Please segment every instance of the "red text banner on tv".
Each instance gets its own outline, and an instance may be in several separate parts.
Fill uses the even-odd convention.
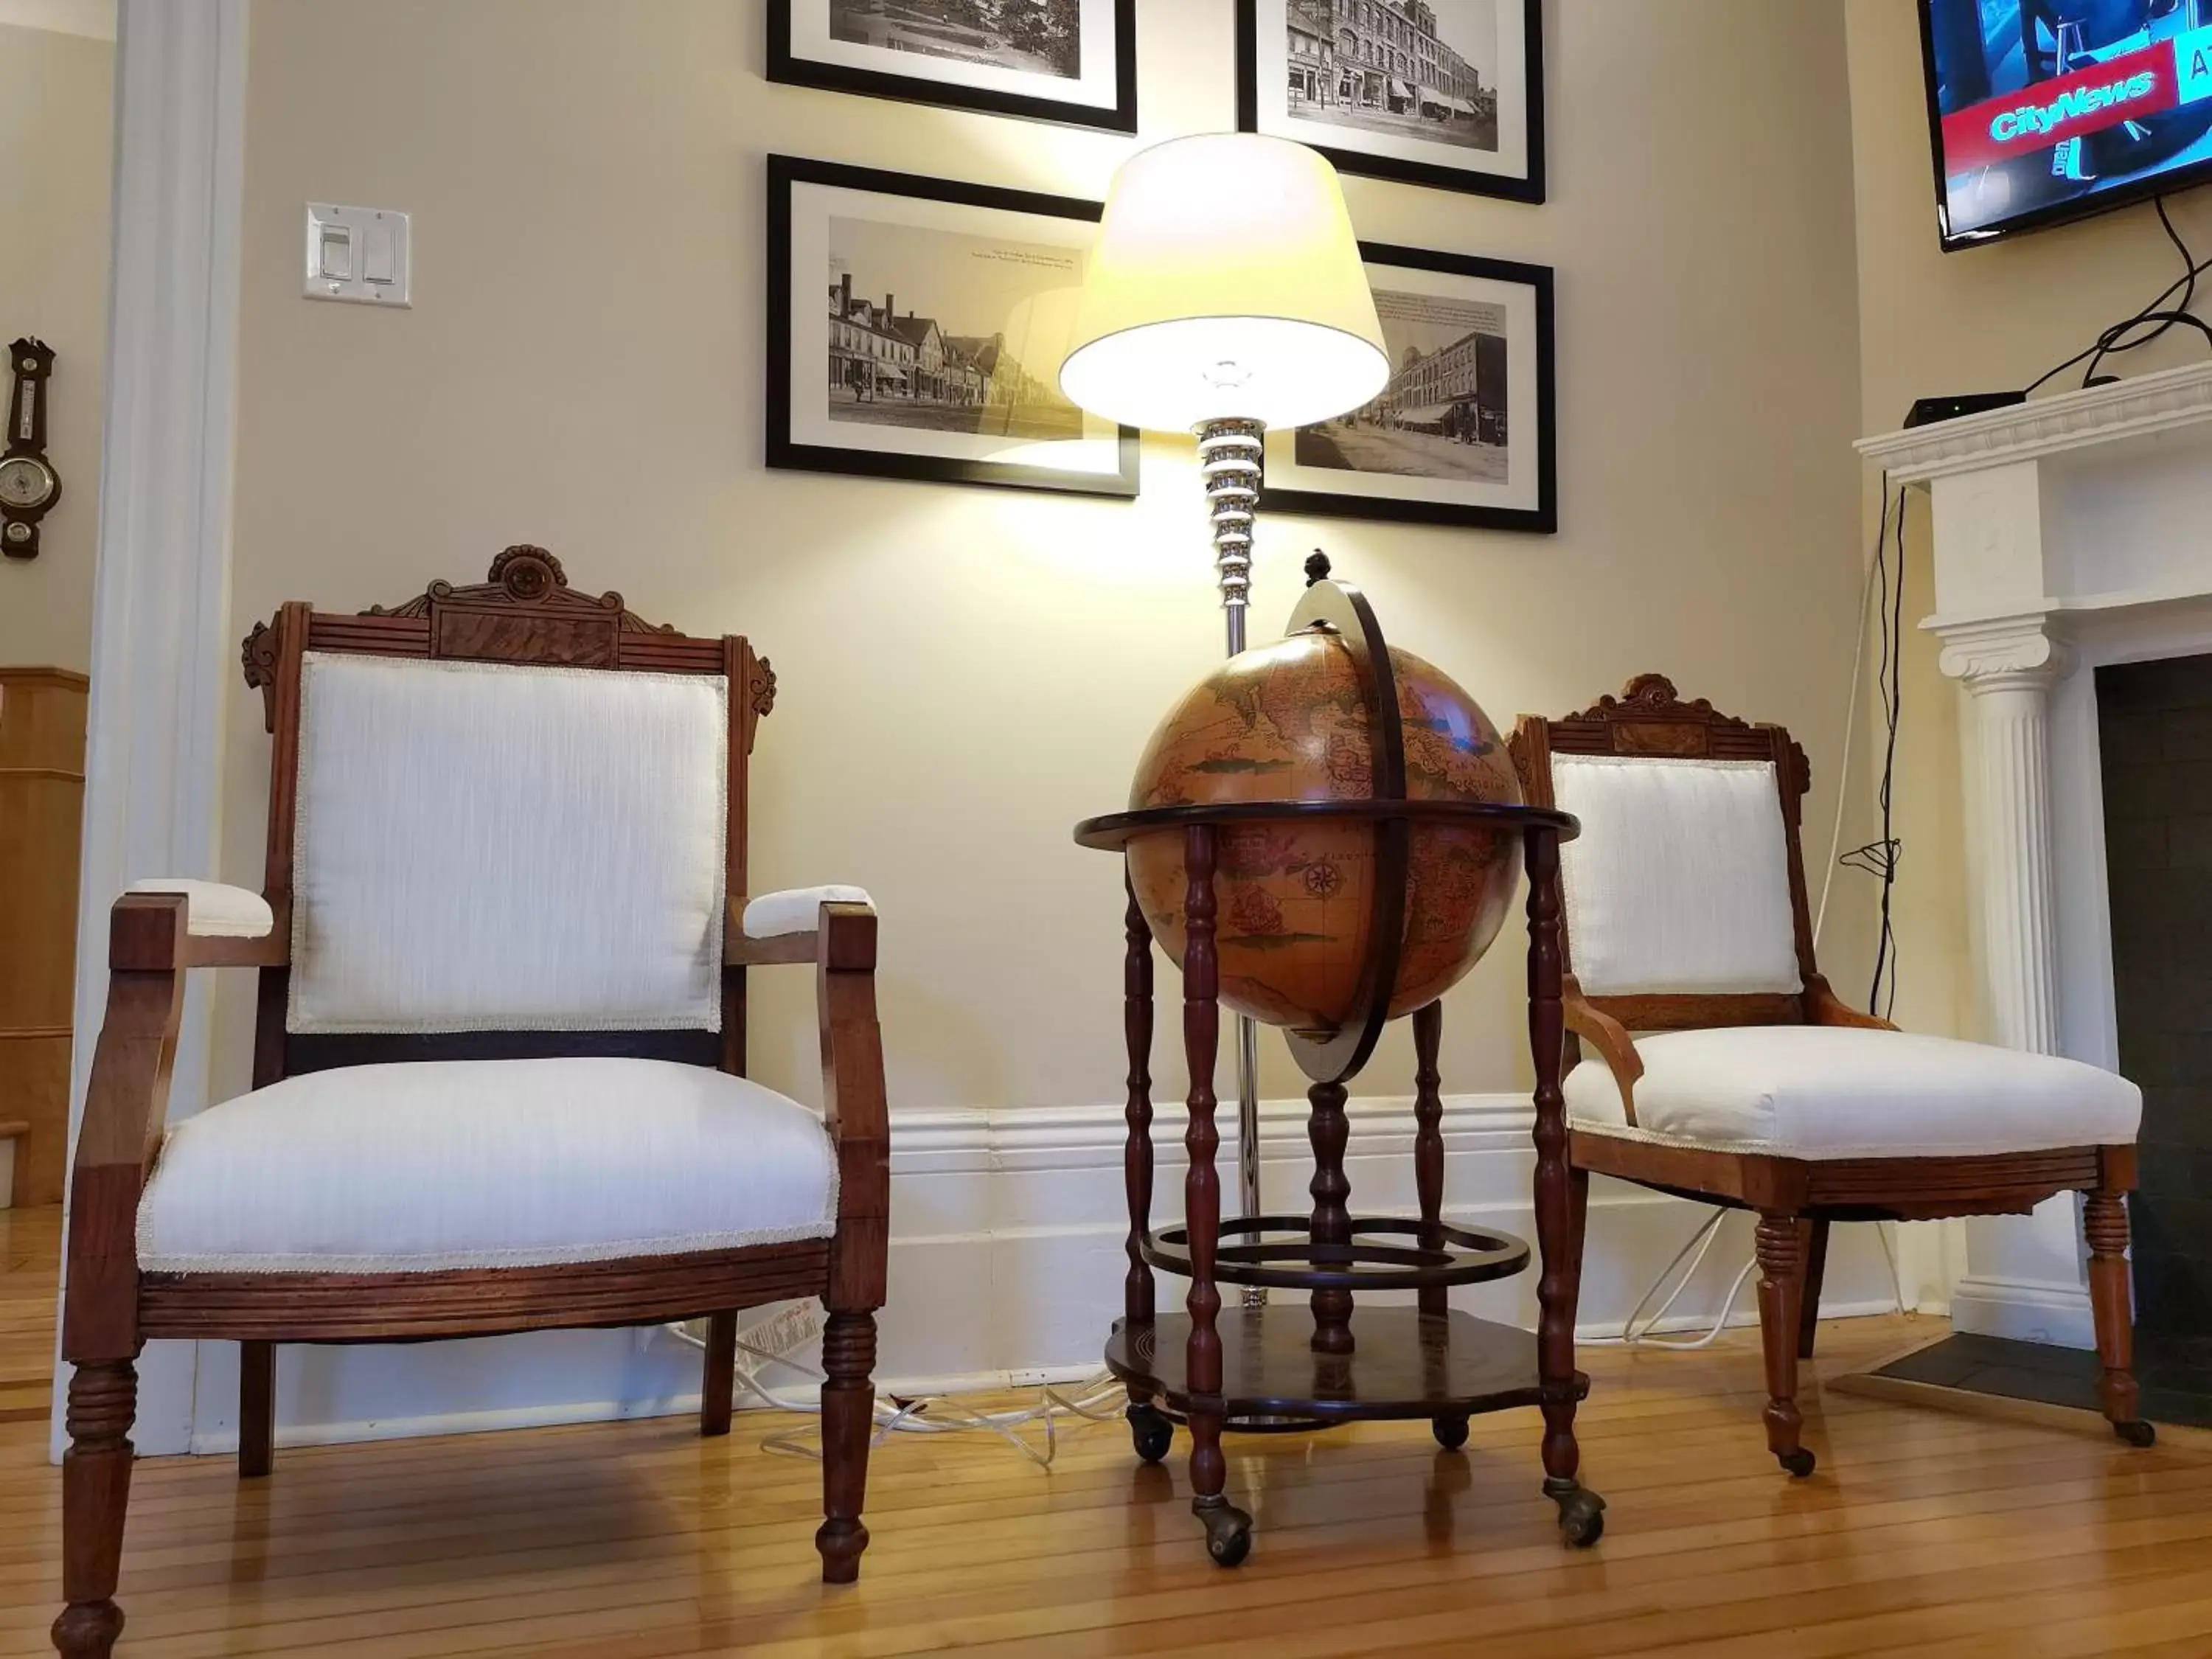
[[[1942,122],[1946,172],[1954,177],[2117,125],[2124,120],[2154,116],[2212,95],[2212,28],[2194,30],[1949,115]]]

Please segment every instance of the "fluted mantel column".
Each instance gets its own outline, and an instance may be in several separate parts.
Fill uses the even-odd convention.
[[[2050,748],[2050,692],[2072,665],[2071,651],[2047,631],[2047,617],[2038,615],[1930,626],[1944,641],[1940,665],[1969,690],[1978,759],[1978,855],[1969,860],[1979,896],[1983,942],[1982,973],[1999,1040],[2007,1046],[2046,1054],[2058,1052],[2057,972]]]

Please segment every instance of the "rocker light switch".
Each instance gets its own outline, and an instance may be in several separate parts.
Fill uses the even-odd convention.
[[[349,228],[341,224],[325,223],[319,227],[320,257],[319,275],[325,280],[343,283],[352,278],[352,252]]]
[[[410,216],[401,212],[311,203],[307,208],[304,297],[402,307],[410,307]]]

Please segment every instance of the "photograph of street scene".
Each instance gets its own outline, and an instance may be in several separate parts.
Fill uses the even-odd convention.
[[[1080,439],[1085,417],[1057,389],[1056,368],[1064,355],[1082,272],[1080,252],[1066,247],[998,240],[931,228],[834,217],[830,220],[828,416],[836,421],[1034,440]]]
[[[834,40],[890,51],[908,52],[1040,76],[1073,80],[1081,78],[1081,0],[830,0],[830,33]]]
[[[1287,33],[1287,116],[1295,122],[1417,139],[1493,152],[1498,149],[1497,0],[1284,0]]]
[[[1299,465],[1466,483],[1504,484],[1510,482],[1507,414],[1508,349],[1506,310],[1503,305],[1377,289],[1373,295],[1395,372],[1376,398],[1352,414],[1296,432],[1292,455]]]

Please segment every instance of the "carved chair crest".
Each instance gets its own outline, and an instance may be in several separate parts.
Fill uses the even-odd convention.
[[[398,647],[430,657],[596,667],[656,668],[666,665],[654,640],[686,641],[671,624],[653,624],[627,608],[617,591],[592,595],[572,589],[560,560],[543,547],[516,544],[495,557],[483,583],[463,585],[434,580],[423,592],[395,606],[373,605],[358,614],[386,623],[416,623],[414,629],[378,625],[337,632],[334,644],[387,649]],[[258,622],[241,643],[241,663],[246,684],[264,693],[265,722],[273,733],[282,645],[278,627]],[[756,719],[771,713],[776,692],[775,675],[767,658],[752,658],[744,686],[732,690],[748,698]]]

